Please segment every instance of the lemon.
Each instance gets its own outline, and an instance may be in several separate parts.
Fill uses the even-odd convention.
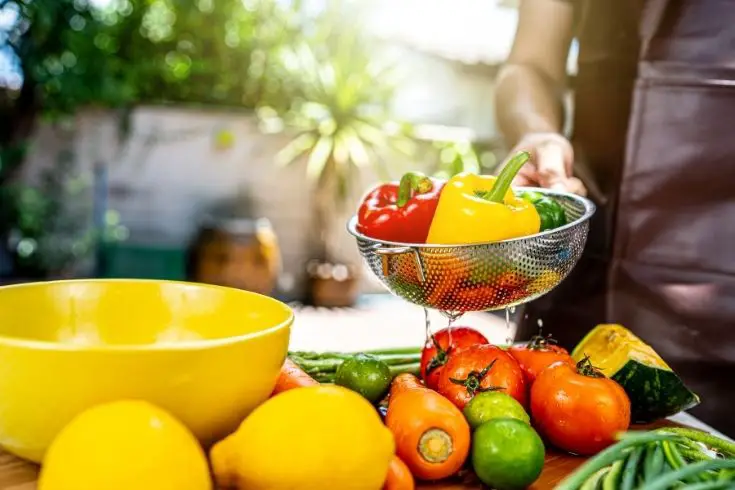
[[[120,401],[94,407],[84,412],[71,421],[54,440],[44,458],[38,486],[38,490],[211,490],[212,486],[206,457],[198,442],[184,425],[162,409],[141,401]]]
[[[211,457],[217,484],[225,488],[233,487],[254,490],[284,490],[288,489],[311,490],[381,490],[395,449],[392,433],[382,424],[377,412],[366,399],[345,387],[324,385],[294,389],[280,394],[263,403],[248,416],[235,433],[213,447]]]

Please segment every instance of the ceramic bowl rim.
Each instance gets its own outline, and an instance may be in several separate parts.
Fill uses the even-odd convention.
[[[243,334],[212,339],[189,340],[169,343],[133,344],[71,344],[52,341],[38,340],[0,334],[0,346],[11,346],[39,350],[74,352],[113,352],[124,353],[194,351],[203,350],[236,344],[254,339],[268,336],[291,326],[294,320],[294,312],[287,304],[268,296],[253,292],[230,287],[209,284],[175,280],[108,278],[90,278],[86,279],[68,279],[45,281],[38,281],[0,286],[0,295],[6,290],[37,287],[50,284],[110,283],[147,284],[169,284],[232,292],[246,296],[257,296],[279,307],[286,315],[285,320],[273,326],[256,331]]]

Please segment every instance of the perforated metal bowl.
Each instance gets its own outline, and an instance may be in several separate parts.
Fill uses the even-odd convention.
[[[518,305],[540,297],[558,285],[571,271],[581,256],[588,234],[590,218],[595,211],[595,205],[589,200],[574,194],[534,188],[518,188],[522,190],[539,192],[559,203],[565,210],[568,221],[567,225],[530,236],[496,242],[464,245],[407,244],[376,240],[359,233],[356,228],[357,218],[353,217],[348,223],[348,230],[357,240],[359,251],[371,270],[392,293],[416,305],[456,314],[472,311],[496,310]]]

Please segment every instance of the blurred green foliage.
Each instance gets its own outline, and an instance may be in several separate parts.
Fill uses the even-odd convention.
[[[7,43],[17,54],[24,79],[24,87],[32,87],[45,115],[53,116],[71,113],[80,106],[92,105],[115,106],[144,102],[190,102],[254,108],[265,99],[275,100],[283,95],[278,64],[273,62],[279,50],[298,37],[303,16],[297,15],[298,3],[270,0],[113,0],[104,8],[91,7],[86,0],[16,0],[7,2],[5,8],[17,10],[19,18],[7,35]]]
[[[433,173],[435,177],[447,179],[461,172],[479,173],[491,173],[495,171],[499,161],[494,151],[495,146],[460,138],[453,140],[436,140],[431,144],[438,153],[438,163]]]
[[[300,1],[268,0],[111,0],[105,7],[95,7],[86,0],[0,0],[0,16],[12,17],[16,20],[5,30],[0,29],[0,49],[11,52],[21,76],[20,86],[0,87],[0,239],[10,246],[17,268],[37,267],[47,271],[63,269],[66,261],[89,253],[91,238],[74,226],[87,223],[80,211],[64,210],[61,204],[79,197],[81,189],[75,182],[73,155],[61,155],[39,184],[31,187],[16,182],[35,123],[40,119],[58,121],[74,114],[78,108],[93,106],[127,108],[138,103],[176,103],[219,104],[253,109],[264,103],[280,109],[289,99],[289,81],[279,60],[281,51],[301,35],[303,23],[311,22],[302,12]],[[47,238],[60,228],[77,240],[64,244]],[[97,236],[119,236],[119,224],[109,223]],[[44,245],[56,243],[57,249],[51,250]],[[125,119],[121,118],[121,130],[126,131]]]

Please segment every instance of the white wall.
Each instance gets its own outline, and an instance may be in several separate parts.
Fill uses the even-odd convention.
[[[149,244],[153,243],[186,244],[196,232],[200,210],[216,200],[234,196],[243,186],[255,200],[257,213],[271,220],[280,242],[284,271],[283,284],[299,283],[308,257],[307,236],[311,223],[310,192],[303,161],[282,169],[274,165],[274,156],[288,140],[288,135],[262,135],[255,119],[250,114],[215,110],[156,107],[142,107],[134,110],[130,134],[125,142],[118,141],[118,117],[112,112],[83,111],[66,128],[42,126],[39,130],[25,169],[27,179],[33,180],[45,166],[52,164],[59,149],[66,143],[75,148],[80,168],[91,169],[95,161],[106,162],[108,170],[108,207],[121,213],[122,223],[130,229],[130,241]],[[338,227],[347,222],[349,211],[354,212],[362,190],[376,182],[376,176],[367,170],[361,177],[360,192],[356,192],[347,205],[348,213],[341,217]],[[354,241],[345,230],[341,235],[338,251],[343,260],[360,261]],[[226,149],[216,148],[215,137],[223,129],[234,135],[232,146]],[[365,280],[367,290],[380,290],[367,274]]]

